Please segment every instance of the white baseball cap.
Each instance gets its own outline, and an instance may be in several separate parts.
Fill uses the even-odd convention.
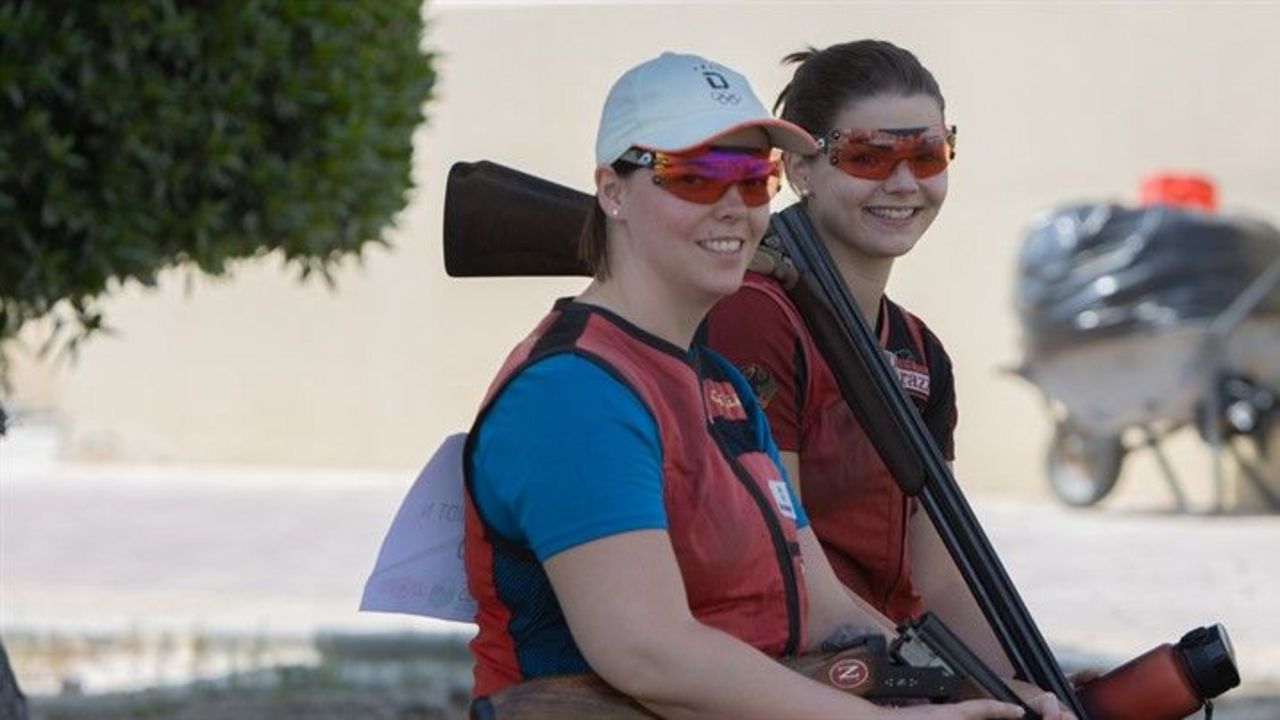
[[[695,55],[665,52],[658,57],[628,70],[613,85],[604,105],[596,143],[596,160],[599,165],[610,165],[632,147],[672,153],[691,150],[744,127],[758,126],[765,130],[773,146],[809,155],[817,151],[814,139],[799,126],[771,116],[742,75],[722,65]]]

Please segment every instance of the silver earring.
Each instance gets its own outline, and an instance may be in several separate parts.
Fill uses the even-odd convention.
[[[616,217],[619,215],[619,208],[616,207],[611,210],[611,216]]]
[[[805,189],[800,191],[800,197],[803,201],[813,197],[813,191],[810,189]]]

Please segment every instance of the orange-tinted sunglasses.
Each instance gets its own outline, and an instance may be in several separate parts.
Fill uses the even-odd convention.
[[[900,161],[906,161],[911,172],[919,180],[942,173],[954,158],[957,129],[955,125],[892,129],[862,130],[836,130],[818,141],[819,151],[827,154],[831,163],[849,175],[864,179],[883,180],[889,177]]]
[[[781,162],[771,149],[704,147],[693,151],[676,154],[632,148],[619,158],[622,162],[653,169],[653,183],[681,199],[699,204],[713,204],[719,201],[733,185],[737,185],[744,204],[750,207],[766,206],[780,187]]]

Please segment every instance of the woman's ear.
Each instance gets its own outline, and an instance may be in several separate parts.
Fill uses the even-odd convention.
[[[618,217],[622,206],[622,201],[625,191],[622,180],[610,166],[602,165],[595,170],[596,197],[597,202],[607,217]]]
[[[782,157],[787,181],[794,193],[802,199],[808,198],[813,194],[812,181],[813,157],[791,152],[784,152]]]

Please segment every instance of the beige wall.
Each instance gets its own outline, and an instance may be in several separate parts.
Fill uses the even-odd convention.
[[[442,2],[430,5],[428,43],[440,51],[438,98],[429,107],[430,120],[417,136],[416,194],[391,237],[394,248],[340,274],[338,292],[295,285],[273,259],[245,264],[230,281],[216,282],[172,272],[158,293],[126,288],[106,308],[118,335],[92,341],[70,371],[27,370],[18,377],[20,395],[57,406],[74,456],[119,459],[416,467],[445,433],[464,427],[502,356],[556,296],[581,286],[580,280],[450,280],[442,273],[440,227],[445,173],[453,161],[489,158],[583,189],[589,183],[595,122],[607,87],[623,69],[666,48],[698,51],[744,71],[770,101],[785,80],[777,59],[790,50],[868,36],[889,39],[915,50],[938,77],[948,98],[948,118],[962,128],[948,205],[919,248],[899,265],[890,293],[922,314],[947,343],[958,364],[961,474],[972,485],[1039,487],[1040,457],[1049,426],[1036,391],[996,372],[1020,357],[1010,303],[1018,233],[1037,211],[1073,199],[1132,198],[1140,177],[1159,168],[1197,169],[1216,176],[1226,206],[1280,219],[1280,4],[1163,3],[1085,4],[839,3],[660,5],[518,5]]]

